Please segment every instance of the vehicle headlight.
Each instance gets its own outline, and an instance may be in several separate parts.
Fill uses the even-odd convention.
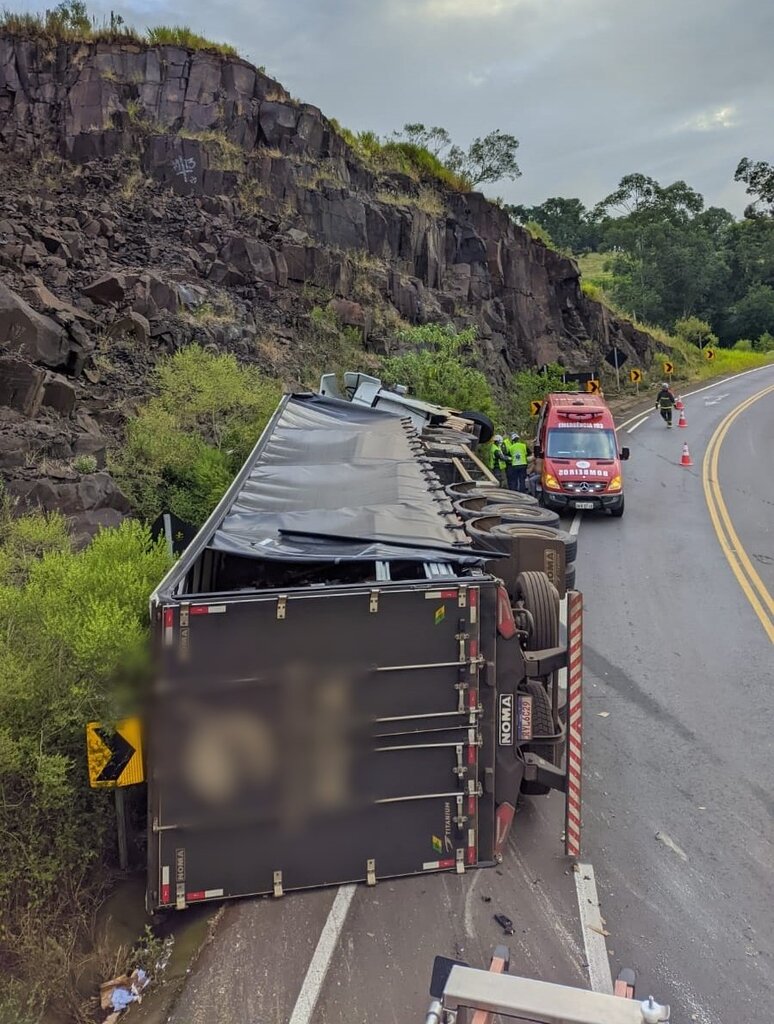
[[[612,492],[621,490],[622,486],[621,475],[616,475],[618,476],[613,477],[608,485],[608,491]]]
[[[554,476],[549,473],[545,473],[543,480],[543,485],[546,489],[551,490],[557,490],[557,491],[561,489],[560,485]]]

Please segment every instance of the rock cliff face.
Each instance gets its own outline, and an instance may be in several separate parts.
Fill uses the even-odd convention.
[[[532,239],[479,194],[444,193],[402,175],[369,172],[317,108],[296,101],[276,82],[241,60],[169,47],[59,43],[2,36],[0,43],[0,467],[12,491],[27,501],[65,508],[86,532],[123,514],[127,503],[108,476],[77,456],[92,455],[101,470],[108,447],[143,392],[145,377],[157,356],[193,340],[220,345],[276,371],[290,383],[318,369],[305,327],[311,305],[327,305],[340,322],[360,329],[367,348],[379,353],[392,351],[395,323],[441,321],[479,327],[481,365],[497,385],[517,368],[557,360],[578,371],[594,366],[613,342],[642,364],[650,362],[652,340],[581,295],[577,265]]]

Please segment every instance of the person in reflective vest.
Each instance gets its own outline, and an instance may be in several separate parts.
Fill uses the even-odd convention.
[[[507,479],[507,471],[510,464],[510,455],[504,439],[502,435],[499,434],[494,436],[493,451],[493,469],[495,474],[502,485],[505,486]]]
[[[521,492],[526,492],[527,454],[527,446],[521,439],[519,434],[515,432],[511,434],[510,441],[506,444],[509,457],[509,464],[507,468],[507,481],[509,489]]]

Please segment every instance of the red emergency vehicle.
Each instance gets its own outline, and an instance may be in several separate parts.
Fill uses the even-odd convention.
[[[612,413],[602,398],[596,395],[577,393],[552,393],[547,395],[540,414],[534,451],[537,459],[543,459],[540,481],[541,499],[545,506],[559,512],[566,510],[606,511],[617,518],[624,514],[624,497],[622,461],[629,459],[629,448],[619,449]]]

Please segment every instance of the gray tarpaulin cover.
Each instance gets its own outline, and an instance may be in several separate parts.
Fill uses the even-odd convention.
[[[480,561],[453,515],[447,498],[412,447],[416,439],[396,415],[317,395],[296,395],[285,401],[237,479],[236,490],[230,492],[207,546],[216,550],[251,557],[289,561],[404,559],[431,561]]]

